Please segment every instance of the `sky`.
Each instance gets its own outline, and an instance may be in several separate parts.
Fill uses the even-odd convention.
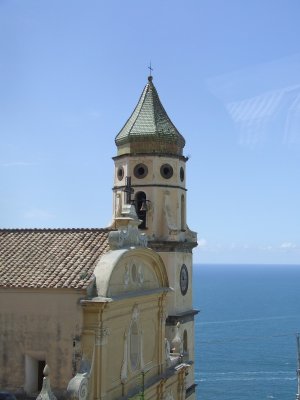
[[[147,81],[149,61],[153,67],[153,81],[168,115],[186,140],[185,155],[189,157],[187,165],[187,219],[190,229],[198,232],[198,246],[194,253],[195,263],[300,264],[300,2],[291,0],[226,0],[154,0],[150,1],[0,0],[0,228],[104,227],[109,224],[112,214],[113,158],[116,154],[114,139],[132,112]]]

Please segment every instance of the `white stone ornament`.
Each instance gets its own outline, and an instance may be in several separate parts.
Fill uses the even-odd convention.
[[[165,338],[165,359],[167,366],[170,366],[171,364],[171,359],[170,354],[171,350],[170,348],[170,344],[167,338]]]
[[[118,231],[110,231],[108,239],[111,250],[134,247],[147,247],[147,236],[143,233],[140,232],[138,226],[142,222],[138,218],[135,209],[134,205],[125,204],[122,208],[121,217],[116,217],[115,221]]]
[[[88,384],[87,373],[77,373],[70,381],[68,385],[67,391],[68,393],[68,398],[74,400],[86,400],[88,396]]]
[[[37,398],[37,400],[56,400],[56,398],[51,389],[49,376],[50,372],[48,365],[46,364],[44,369],[43,372],[44,375],[42,389]]]
[[[182,340],[180,335],[179,326],[180,328],[180,324],[178,321],[175,328],[175,335],[172,341],[172,348],[174,353],[182,354]]]
[[[91,365],[90,361],[87,358],[83,357],[81,361],[80,370],[68,383],[67,392],[68,399],[73,400],[85,400],[88,398],[89,390],[89,381],[91,373],[93,366],[93,360]],[[94,361],[95,348],[93,352],[92,358]]]

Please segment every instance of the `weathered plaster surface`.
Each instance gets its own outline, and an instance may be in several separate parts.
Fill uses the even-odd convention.
[[[81,333],[82,317],[82,312],[79,300],[84,296],[81,292],[52,289],[36,290],[26,289],[7,289],[0,291],[0,362],[1,366],[0,381],[0,387],[15,391],[23,390],[25,382],[25,356],[28,355],[38,360],[45,360],[51,369],[51,383],[53,389],[65,390],[68,382],[72,375],[73,343],[75,337],[79,337]]]

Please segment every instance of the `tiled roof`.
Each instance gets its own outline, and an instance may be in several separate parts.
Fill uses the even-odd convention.
[[[90,284],[95,265],[100,256],[109,250],[108,241],[108,230],[100,229],[0,229],[0,287],[39,288],[65,288],[84,289]]]
[[[160,101],[158,94],[150,76],[137,105],[131,116],[116,137],[115,141],[117,146],[122,145],[126,143],[144,140],[148,142],[146,149],[149,148],[149,152],[155,151],[149,143],[155,144],[160,150],[162,144],[171,144],[176,145],[177,152],[182,153],[182,150],[185,144],[185,141],[183,137],[176,128],[168,116],[163,106]]]

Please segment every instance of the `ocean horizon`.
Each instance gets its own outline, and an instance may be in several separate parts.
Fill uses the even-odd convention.
[[[297,391],[297,356],[296,333],[300,331],[300,265],[262,264],[194,264],[193,279],[194,308],[200,311],[195,320],[195,380],[197,384],[197,399],[210,400],[219,397],[225,400],[252,400],[275,399],[286,400],[295,399]]]

